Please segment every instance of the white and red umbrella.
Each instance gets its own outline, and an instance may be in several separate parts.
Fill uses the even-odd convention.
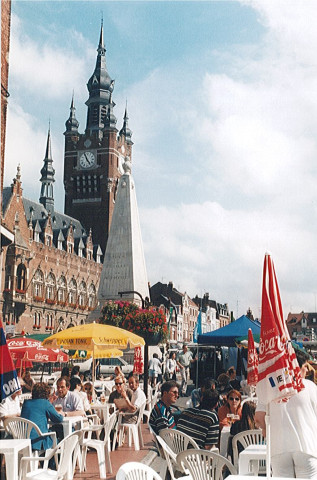
[[[261,332],[259,350],[259,366],[258,375],[257,394],[263,403],[267,404],[273,401],[279,401],[288,397],[298,392],[304,388],[301,375],[300,370],[284,319],[278,285],[273,262],[270,255],[266,253],[264,262],[263,275],[262,298]]]
[[[58,349],[54,349],[46,348],[41,346],[41,342],[37,340],[26,338],[20,338],[16,339],[12,338],[7,342],[12,359],[15,360],[24,361],[21,363],[28,361],[32,361],[40,363],[59,362],[67,362],[69,358],[67,354]]]
[[[247,384],[251,386],[253,386],[257,384],[258,380],[258,357],[254,342],[253,334],[251,329],[249,329],[248,332],[248,347],[247,370]]]
[[[284,319],[278,285],[273,262],[270,255],[266,254],[264,260],[262,294],[261,331],[260,339],[259,354],[258,380],[256,391],[258,397],[259,403],[266,405],[267,445],[267,477],[270,477],[270,433],[269,422],[270,402],[287,401],[287,398],[302,390],[304,386],[300,372],[300,370]]]

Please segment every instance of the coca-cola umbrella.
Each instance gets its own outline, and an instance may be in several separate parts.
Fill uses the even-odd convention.
[[[270,402],[275,402],[284,401],[304,388],[299,366],[296,357],[283,316],[282,306],[274,265],[270,255],[266,254],[264,260],[262,294],[261,329],[259,352],[259,357],[258,380],[256,391],[260,403],[266,405],[267,443],[267,477],[270,477],[270,439],[269,422]]]
[[[62,363],[67,362],[69,358],[67,354],[63,352],[59,349],[53,349],[42,347],[41,342],[37,340],[31,339],[26,337],[17,339],[13,338],[7,341],[12,360],[16,360],[31,361],[41,363],[50,363],[58,362]]]
[[[247,381],[248,385],[253,386],[257,385],[258,379],[258,357],[254,342],[252,331],[250,328],[248,331],[248,347],[247,370]]]

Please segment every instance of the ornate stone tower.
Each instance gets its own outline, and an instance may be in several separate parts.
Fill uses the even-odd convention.
[[[87,84],[89,95],[86,104],[88,108],[85,134],[80,134],[78,130],[79,124],[75,116],[74,98],[72,98],[69,117],[66,122],[65,141],[64,175],[65,197],[65,213],[81,221],[87,230],[92,229],[94,243],[99,244],[104,252],[108,238],[117,191],[119,179],[123,172],[122,167],[125,155],[132,156],[132,133],[128,126],[128,117],[126,108],[122,128],[119,133],[116,127],[117,120],[113,112],[115,104],[112,99],[114,82],[109,75],[106,65],[106,50],[104,46],[103,31],[103,24],[101,28],[96,64],[94,71]]]

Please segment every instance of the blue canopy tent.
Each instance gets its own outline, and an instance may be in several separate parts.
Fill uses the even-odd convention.
[[[203,345],[223,346],[234,347],[236,346],[235,340],[239,337],[246,336],[248,335],[248,329],[251,328],[253,335],[260,335],[260,322],[251,320],[247,316],[243,315],[233,322],[219,329],[198,336],[198,344]]]

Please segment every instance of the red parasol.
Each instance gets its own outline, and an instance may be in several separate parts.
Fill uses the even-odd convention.
[[[295,394],[304,388],[298,364],[283,317],[282,307],[277,280],[273,263],[270,255],[266,253],[264,261],[263,274],[262,298],[261,333],[260,337],[259,354],[258,382],[256,388],[259,404],[266,405],[266,414],[265,418],[266,428],[267,447],[266,470],[267,477],[270,477],[271,448],[270,443],[270,402],[287,401],[287,398]]]
[[[259,349],[259,366],[257,390],[257,395],[263,404],[267,404],[272,401],[278,401],[286,398],[298,392],[304,388],[300,371],[284,319],[278,285],[273,262],[270,255],[265,255],[263,274],[262,299],[261,334]]]
[[[258,381],[258,357],[254,342],[252,331],[250,328],[248,331],[248,349],[247,372],[247,381],[248,385],[256,385]]]
[[[69,358],[67,354],[58,349],[52,349],[46,348],[41,346],[41,342],[37,340],[26,338],[13,339],[8,340],[8,345],[10,353],[11,353],[12,359],[16,360],[31,361],[42,363],[55,362],[67,362]]]
[[[134,362],[133,373],[141,375],[144,371],[144,365],[142,356],[141,347],[135,347],[134,350]]]

